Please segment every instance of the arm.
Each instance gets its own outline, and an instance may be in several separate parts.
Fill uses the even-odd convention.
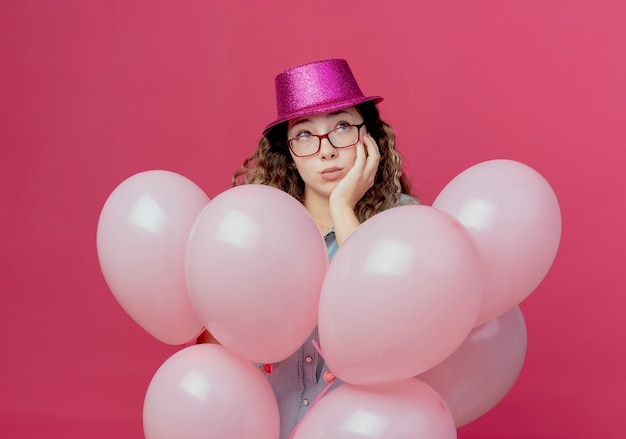
[[[356,159],[353,167],[335,188],[330,196],[329,202],[330,214],[333,222],[338,245],[342,245],[348,237],[360,224],[355,214],[354,209],[357,203],[369,189],[373,186],[380,159],[378,146],[371,135],[367,133],[363,136],[363,140],[356,145]]]

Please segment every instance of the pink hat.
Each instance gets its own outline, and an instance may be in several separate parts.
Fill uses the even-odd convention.
[[[307,115],[337,110],[373,100],[376,104],[384,100],[379,96],[364,96],[355,79],[347,62],[342,59],[332,59],[310,63],[292,68],[277,75],[275,79],[277,114],[277,119],[266,127],[263,131],[264,135],[272,127],[287,120]]]

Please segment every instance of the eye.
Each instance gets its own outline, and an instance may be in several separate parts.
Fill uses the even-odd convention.
[[[340,132],[345,130],[348,129],[352,125],[347,122],[343,121],[342,121],[338,123],[337,124],[335,130],[336,131]]]
[[[301,131],[296,134],[295,139],[300,140],[307,140],[311,137],[311,133],[308,131]]]

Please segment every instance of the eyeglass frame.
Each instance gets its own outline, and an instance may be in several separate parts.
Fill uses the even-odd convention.
[[[361,124],[347,124],[348,127],[357,127],[357,138],[355,142],[349,145],[343,146],[336,146],[333,144],[328,136],[339,128],[336,128],[324,134],[319,135],[310,133],[311,136],[315,136],[319,139],[318,146],[317,150],[313,153],[305,155],[299,155],[295,153],[291,145],[292,141],[297,139],[297,137],[294,137],[286,141],[287,145],[289,149],[295,156],[300,158],[305,157],[309,157],[318,154],[321,149],[321,143],[323,139],[327,139],[331,146],[338,149],[347,148],[356,145],[360,140],[360,128],[367,124],[364,120]]]

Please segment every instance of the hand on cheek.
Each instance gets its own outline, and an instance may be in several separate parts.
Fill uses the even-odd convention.
[[[330,195],[330,202],[331,214],[335,211],[353,210],[357,203],[369,189],[373,186],[380,159],[379,147],[369,133],[366,133],[361,140],[356,146],[356,157],[354,165],[342,180],[338,184]]]

